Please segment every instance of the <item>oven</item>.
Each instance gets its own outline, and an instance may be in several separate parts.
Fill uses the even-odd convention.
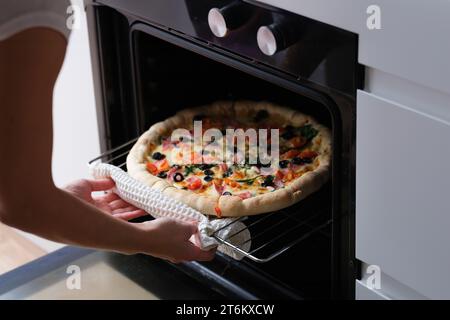
[[[97,113],[103,154],[98,158],[125,169],[125,158],[134,141],[154,123],[166,119],[182,109],[210,103],[219,100],[234,101],[242,99],[272,102],[290,107],[313,116],[331,129],[333,149],[331,176],[329,181],[322,189],[295,205],[279,211],[241,219],[252,235],[252,247],[240,262],[219,253],[213,261],[205,263],[192,262],[175,265],[176,269],[203,283],[224,297],[232,299],[305,299],[354,298],[354,286],[359,266],[355,256],[355,156],[356,92],[362,86],[363,72],[357,61],[358,35],[342,29],[254,1],[220,0],[100,0],[87,2],[88,17],[97,103]],[[218,238],[220,242],[239,250],[225,239]]]

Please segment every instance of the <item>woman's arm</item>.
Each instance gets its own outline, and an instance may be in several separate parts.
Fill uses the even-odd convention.
[[[50,29],[44,28],[34,28],[20,33],[0,43],[0,101],[1,105],[0,124],[0,217],[3,222],[12,226],[52,240],[89,247],[118,251],[125,253],[147,253],[174,261],[211,259],[214,253],[202,251],[187,241],[196,230],[195,226],[173,221],[155,221],[139,225],[131,224],[108,214],[62,190],[55,187],[51,174],[52,138],[52,106],[53,88],[63,61],[67,42],[62,35]]]

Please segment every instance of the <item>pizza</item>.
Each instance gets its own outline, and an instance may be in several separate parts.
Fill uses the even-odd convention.
[[[206,215],[221,217],[232,217],[254,215],[279,210],[298,202],[322,187],[328,181],[330,168],[331,146],[330,130],[317,122],[314,118],[292,109],[267,102],[241,101],[219,101],[209,105],[182,110],[172,117],[155,124],[138,139],[127,157],[127,170],[132,177],[157,190],[190,206]]]

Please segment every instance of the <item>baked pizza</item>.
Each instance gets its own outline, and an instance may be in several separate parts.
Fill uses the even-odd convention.
[[[127,172],[136,179],[184,203],[205,214],[220,217],[231,217],[253,215],[279,210],[298,202],[319,189],[329,178],[331,147],[330,130],[311,117],[294,110],[267,102],[239,101],[220,101],[209,105],[183,110],[167,120],[155,124],[139,138],[127,157]]]

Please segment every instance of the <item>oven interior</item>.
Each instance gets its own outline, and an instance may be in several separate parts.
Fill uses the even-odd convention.
[[[259,101],[268,101],[287,106],[312,116],[332,130],[334,152],[340,155],[342,142],[341,121],[336,115],[336,111],[322,101],[303,95],[301,90],[283,86],[280,76],[272,76],[269,80],[236,67],[225,64],[210,56],[189,50],[175,42],[145,32],[145,28],[130,28],[130,22],[126,17],[111,9],[101,7],[96,10],[98,24],[110,27],[98,29],[102,75],[104,143],[107,149],[119,147],[107,155],[114,164],[123,166],[126,155],[121,145],[139,136],[153,124],[173,115],[181,109],[210,103],[219,100],[233,101],[243,99]],[[252,233],[252,249],[257,248],[256,256],[266,258],[277,253],[275,257],[262,263],[246,258],[238,262],[219,253],[213,262],[184,264],[174,267],[185,272],[229,298],[333,298],[337,291],[340,264],[339,260],[338,219],[340,209],[336,192],[339,168],[337,160],[333,165],[330,181],[319,191],[297,204],[278,212],[250,218],[244,221]]]

